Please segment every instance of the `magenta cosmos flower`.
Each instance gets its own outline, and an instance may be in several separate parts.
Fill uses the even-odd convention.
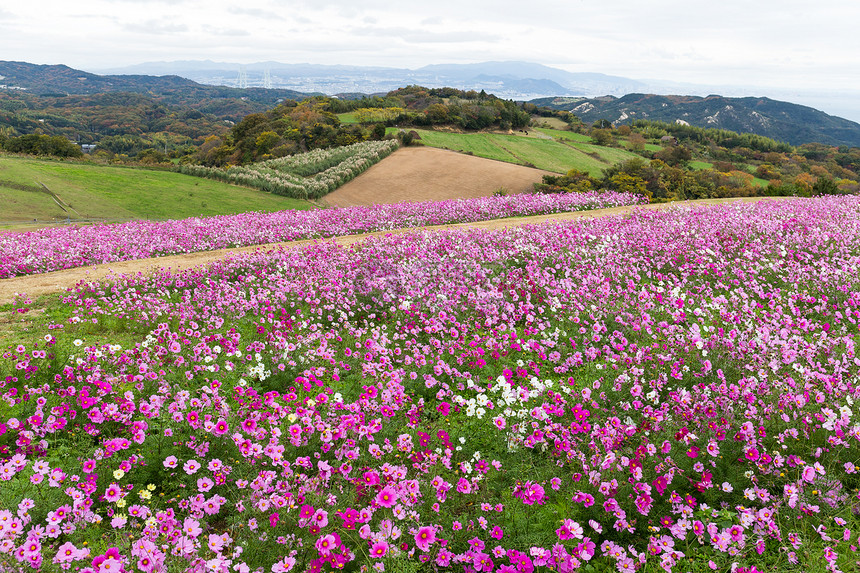
[[[434,528],[427,526],[420,527],[414,536],[416,547],[425,552],[429,551],[430,547],[436,540]]]

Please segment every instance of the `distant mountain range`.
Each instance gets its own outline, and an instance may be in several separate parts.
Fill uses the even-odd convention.
[[[224,86],[206,85],[175,75],[164,75],[158,76],[137,74],[115,75],[99,75],[71,68],[64,65],[38,65],[24,62],[0,61],[0,90],[8,92],[19,91],[39,96],[82,95],[117,92],[139,93],[158,97],[160,102],[170,105],[193,105],[207,99],[235,99],[258,104],[253,111],[262,111],[285,99],[300,99],[309,95],[287,89],[264,89],[258,88],[240,89]]]
[[[639,80],[597,73],[575,73],[544,65],[519,61],[496,61],[468,64],[443,64],[426,66],[418,69],[342,65],[291,64],[269,61],[244,65],[206,60],[198,61],[153,62],[127,67],[89,71],[105,74],[177,75],[207,85],[285,88],[301,92],[316,92],[332,95],[351,93],[385,93],[411,84],[429,87],[453,87],[466,90],[484,90],[504,99],[525,100],[549,96],[584,96],[590,98],[607,95],[619,97],[633,93],[700,95],[718,94],[733,97],[762,96],[809,106],[855,121],[860,121],[860,92],[845,90],[836,85],[823,85],[816,89],[784,88],[767,88],[732,85],[705,85],[656,79]]]
[[[203,84],[216,85],[285,88],[305,92],[320,92],[330,95],[342,93],[385,93],[407,85],[421,85],[427,87],[454,87],[467,90],[484,90],[501,98],[522,100],[543,96],[621,94],[644,90],[647,84],[626,78],[594,73],[573,73],[543,65],[525,62],[487,62],[476,64],[449,64],[431,65],[416,69],[335,65],[287,64],[276,62],[263,62],[246,65],[208,61],[155,62],[99,71],[103,73],[124,74],[177,75]]]
[[[735,98],[713,95],[707,97],[646,95],[645,89],[654,85],[626,78],[592,73],[573,73],[546,66],[524,62],[487,62],[479,64],[451,64],[426,66],[417,70],[347,66],[329,66],[265,62],[244,66],[222,62],[202,61],[158,62],[112,70],[106,75],[99,75],[60,65],[37,65],[21,62],[0,61],[0,93],[12,94],[17,90],[36,95],[93,94],[111,92],[132,92],[146,95],[165,105],[187,105],[220,118],[236,121],[245,114],[266,109],[285,99],[301,99],[311,94],[346,95],[385,93],[407,85],[482,90],[506,99],[530,100],[534,103],[571,111],[587,122],[605,118],[617,124],[639,119],[648,119],[759,134],[796,145],[809,142],[837,145],[860,146],[860,124],[830,115],[810,107],[762,97]],[[603,97],[585,97],[590,94],[611,94]]]
[[[619,125],[641,119],[687,124],[699,127],[724,129],[741,133],[753,133],[795,145],[810,142],[815,142],[836,146],[860,147],[860,124],[830,115],[810,107],[761,97],[734,98],[712,95],[706,97],[684,96],[664,96],[648,94],[629,94],[619,98],[610,96],[595,98],[546,98],[531,100],[535,104],[570,111],[588,123],[603,119]]]

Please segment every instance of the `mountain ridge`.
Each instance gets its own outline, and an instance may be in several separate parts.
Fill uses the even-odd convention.
[[[795,145],[812,142],[830,145],[860,147],[860,124],[843,118],[832,116],[811,107],[762,97],[733,98],[719,95],[699,96],[667,96],[651,94],[628,94],[620,98],[609,96],[573,100],[562,98],[545,98],[533,100],[529,103],[569,111],[588,123],[606,119],[618,126],[638,120],[651,120],[672,123],[686,123],[698,127],[723,129],[740,133],[753,133]]]
[[[526,62],[488,62],[483,64],[443,64],[427,66],[410,78],[407,85],[427,85],[421,82],[433,76],[434,82],[453,87],[466,84],[462,89],[482,89],[504,99],[515,99],[507,95],[512,90],[553,93],[553,97],[529,99],[530,103],[571,111],[587,122],[606,119],[614,123],[644,119],[668,122],[684,121],[692,125],[759,134],[795,145],[812,142],[834,145],[860,146],[860,124],[830,115],[811,107],[762,97],[735,98],[717,95],[701,96],[659,95],[634,92],[618,97],[610,95],[593,98],[584,98],[585,90],[575,90],[558,82],[587,77],[605,87],[607,82],[625,82],[625,78],[600,74],[577,74]],[[42,65],[19,62],[0,61],[0,75],[7,89],[21,88],[26,94],[55,96],[126,92],[145,94],[166,105],[198,105],[204,100],[212,102],[200,111],[214,112],[217,117],[237,121],[244,114],[265,110],[286,99],[302,99],[314,94],[285,88],[237,87],[203,84],[176,74],[157,76],[145,74],[125,74],[100,75],[61,65]],[[330,93],[371,93],[355,89],[355,82],[335,75],[335,69],[347,74],[356,73],[354,66],[333,66],[323,67],[299,63],[290,69],[321,74],[319,82],[335,77],[347,83],[347,88]],[[544,70],[554,78],[537,79],[519,77],[524,73],[540,74]],[[212,71],[222,63],[207,61],[204,65]],[[312,93],[329,93],[321,88]],[[365,74],[370,68],[359,68]],[[277,62],[262,62],[263,66]],[[379,90],[376,94],[394,90]],[[395,82],[396,77],[384,81]]]

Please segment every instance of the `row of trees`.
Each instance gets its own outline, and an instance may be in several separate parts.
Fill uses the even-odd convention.
[[[187,157],[185,161],[209,166],[240,165],[268,159],[282,157],[311,150],[350,145],[370,139],[382,139],[386,133],[383,125],[380,129],[370,129],[357,124],[342,124],[336,115],[329,110],[331,99],[311,98],[301,102],[287,101],[264,113],[250,114],[234,125],[226,135],[209,137],[195,153]]]
[[[586,192],[603,188],[643,195],[654,201],[739,197],[748,196],[807,196],[847,193],[858,189],[843,190],[833,179],[822,177],[805,183],[781,182],[762,187],[753,184],[753,175],[745,171],[735,170],[722,171],[715,169],[688,170],[681,166],[672,166],[658,159],[647,161],[635,158],[605,169],[600,177],[593,177],[584,172],[572,170],[564,175],[543,177],[543,182],[535,185],[537,192],[551,193]]]
[[[0,131],[0,150],[8,152],[44,156],[50,156],[66,158],[75,158],[82,157],[83,153],[78,145],[63,136],[50,136],[42,134],[32,134],[9,137]]]

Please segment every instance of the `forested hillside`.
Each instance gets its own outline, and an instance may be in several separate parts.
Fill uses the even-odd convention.
[[[699,127],[724,129],[742,133],[752,133],[797,145],[813,142],[834,145],[860,146],[860,124],[824,113],[809,107],[762,97],[735,98],[712,95],[707,97],[683,96],[667,96],[648,94],[629,94],[619,98],[610,96],[594,98],[542,98],[531,102],[537,105],[569,111],[589,123],[603,119],[621,125],[644,119],[671,123],[680,122]]]

